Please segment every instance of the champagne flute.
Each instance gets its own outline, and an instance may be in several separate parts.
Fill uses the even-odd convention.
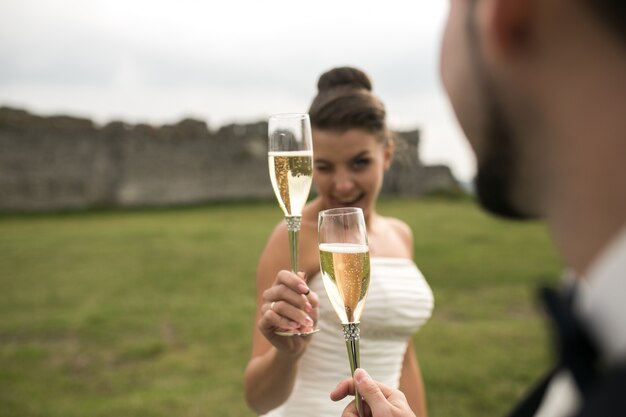
[[[284,213],[289,237],[291,269],[296,274],[298,270],[298,240],[301,223],[302,211],[307,201],[312,183],[312,162],[313,156],[311,127],[308,114],[300,113],[275,114],[269,118],[268,127],[269,146],[268,151],[268,163],[271,182],[279,204]],[[305,331],[300,330],[296,331],[279,329],[275,333],[285,336],[304,336],[317,332],[318,328]]]
[[[342,323],[352,376],[359,363],[360,318],[364,307],[368,292],[370,277],[370,262],[366,228],[362,209],[349,207],[326,210],[319,213],[318,224],[318,234],[321,272],[324,286],[332,305]],[[360,417],[363,413],[362,400],[355,387],[355,397],[357,409]]]

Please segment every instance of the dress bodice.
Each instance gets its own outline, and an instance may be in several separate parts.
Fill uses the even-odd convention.
[[[412,260],[401,258],[374,258],[370,259],[370,288],[361,320],[360,348],[361,366],[366,369],[374,379],[393,387],[398,387],[404,356],[409,338],[429,319],[433,306],[433,295],[425,279]],[[300,361],[294,388],[287,402],[265,415],[270,417],[290,416],[338,417],[350,398],[336,404],[329,399],[329,394],[340,381],[351,375],[341,324],[332,307],[319,273],[308,281],[309,287],[318,294],[320,300],[318,326],[322,330],[314,335]]]

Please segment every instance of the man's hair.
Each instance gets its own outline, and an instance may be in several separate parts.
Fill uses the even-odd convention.
[[[625,0],[584,0],[587,5],[609,28],[612,31],[618,36],[622,42],[626,43],[626,4]]]

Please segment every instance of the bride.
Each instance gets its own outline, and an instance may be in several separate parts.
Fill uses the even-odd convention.
[[[371,274],[368,301],[362,317],[360,349],[361,363],[375,379],[403,391],[413,411],[419,416],[426,416],[424,388],[411,336],[430,318],[434,299],[430,288],[412,259],[413,251],[412,233],[408,226],[398,219],[382,216],[376,212],[376,203],[383,181],[384,173],[390,166],[394,149],[392,137],[386,126],[384,105],[372,92],[372,85],[367,75],[357,68],[334,68],[320,76],[317,93],[309,110],[313,132],[314,164],[314,183],[318,196],[304,208],[300,236],[300,271],[297,275],[288,271],[290,265],[288,235],[284,220],[274,229],[260,258],[257,271],[257,305],[251,355],[245,374],[245,398],[250,408],[259,414],[267,416],[297,416],[338,417],[347,403],[333,402],[328,396],[337,383],[349,376],[350,371],[341,327],[323,288],[319,267],[317,236],[317,217],[321,210],[339,207],[360,207],[365,215],[371,258]],[[275,329],[307,330],[315,326],[322,331],[305,337],[285,337],[274,334]]]

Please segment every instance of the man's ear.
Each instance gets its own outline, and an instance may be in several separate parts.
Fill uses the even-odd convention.
[[[482,0],[485,4],[485,18],[487,19],[486,26],[491,33],[494,44],[500,54],[518,53],[525,48],[530,40],[531,33],[533,12],[535,7],[535,0]]]

